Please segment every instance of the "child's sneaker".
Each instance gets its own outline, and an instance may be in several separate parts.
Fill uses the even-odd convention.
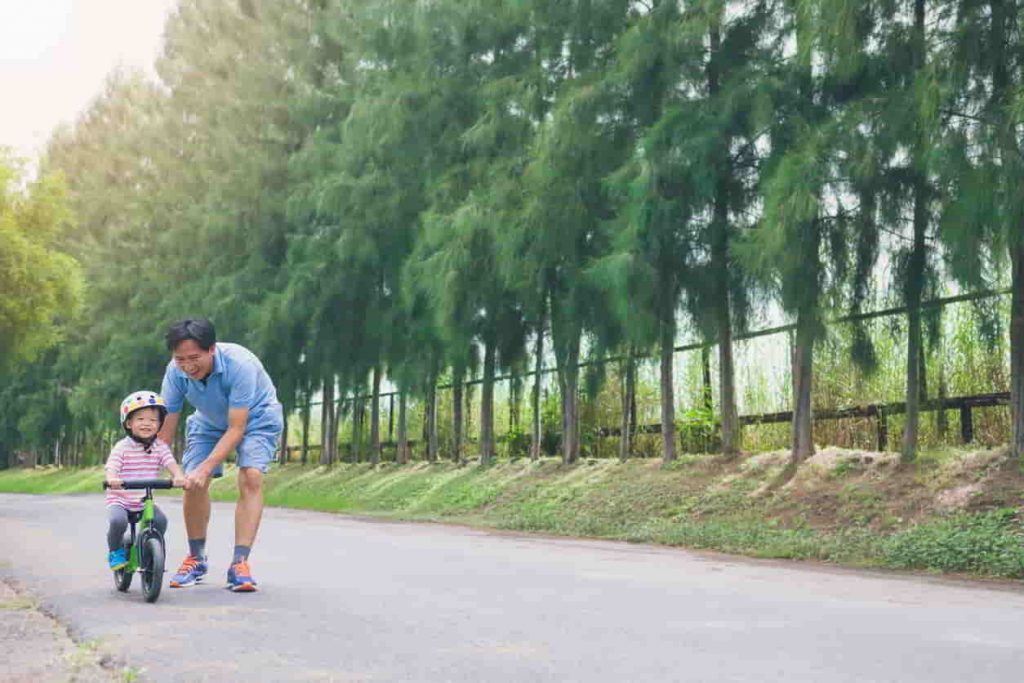
[[[247,561],[243,560],[232,565],[229,569],[227,575],[227,588],[234,592],[252,592],[257,590],[255,581],[252,577]]]
[[[207,572],[207,568],[206,557],[198,558],[190,555],[186,557],[178,569],[177,573],[171,579],[169,585],[172,587],[186,587],[194,585],[202,580]]]
[[[127,555],[123,547],[109,552],[108,557],[108,562],[110,569],[115,571],[122,569],[127,566],[128,562]]]

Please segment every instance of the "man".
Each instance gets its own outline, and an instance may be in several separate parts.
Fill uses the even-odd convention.
[[[170,582],[171,587],[188,587],[201,581],[208,570],[205,543],[210,514],[209,486],[211,478],[222,476],[223,463],[232,451],[237,451],[239,497],[235,517],[235,546],[227,578],[228,588],[237,592],[255,591],[257,585],[249,568],[248,557],[256,537],[263,509],[262,478],[272,460],[283,426],[282,408],[277,399],[275,387],[258,358],[243,346],[229,343],[217,343],[213,324],[205,319],[187,319],[171,324],[166,336],[167,347],[173,356],[166,369],[161,392],[169,410],[158,437],[168,444],[172,444],[185,399],[197,410],[186,420],[186,445],[182,463],[186,476],[183,506],[189,553]]]

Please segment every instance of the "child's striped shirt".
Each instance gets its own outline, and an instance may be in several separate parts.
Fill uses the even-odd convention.
[[[129,437],[126,437],[113,446],[106,464],[107,471],[123,481],[158,478],[162,470],[175,462],[170,449],[163,441],[156,439],[148,452],[142,444]],[[107,489],[106,504],[119,506],[128,510],[141,510],[143,506],[142,502],[145,492],[141,490],[115,490]]]

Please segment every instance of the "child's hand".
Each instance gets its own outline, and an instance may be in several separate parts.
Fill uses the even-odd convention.
[[[185,488],[186,480],[184,476],[174,476],[172,480],[172,485],[177,488]]]
[[[123,488],[123,480],[116,478],[108,478],[107,482],[110,489],[119,490]]]

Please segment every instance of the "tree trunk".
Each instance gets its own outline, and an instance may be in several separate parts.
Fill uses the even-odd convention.
[[[660,358],[661,428],[663,447],[663,459],[666,464],[676,460],[676,438],[674,402],[674,326],[666,322],[662,322]]]
[[[509,379],[509,431],[515,433],[519,431],[520,423],[520,418],[522,386],[521,378],[516,369],[514,376]]]
[[[467,447],[473,440],[473,430],[472,421],[474,412],[473,405],[474,386],[467,381],[464,384],[465,407],[463,413],[465,421],[463,432],[463,439]],[[466,453],[464,448],[463,453]]]
[[[741,431],[735,395],[735,380],[732,331],[731,322],[725,314],[719,314],[719,374],[720,386],[722,453],[729,458],[735,457],[739,453],[741,437]]]
[[[327,465],[331,463],[331,442],[334,433],[333,426],[333,419],[334,415],[333,404],[334,385],[333,378],[323,380],[322,389],[321,420],[321,444],[320,465]]]
[[[423,445],[423,456],[425,461],[431,462],[430,443],[431,413],[431,397],[429,388],[423,398],[423,416],[421,424],[420,440]]]
[[[406,464],[409,460],[409,448],[407,432],[407,395],[403,391],[399,396],[398,438],[396,458],[399,464]]]
[[[922,337],[920,350],[919,371],[919,376],[920,398],[922,402],[927,401],[929,396],[928,373],[927,363],[928,357],[928,350],[927,345],[924,340],[924,333],[922,329]]]
[[[357,394],[353,401],[353,424],[352,441],[350,451],[350,463],[357,463],[361,461],[362,433],[363,432],[365,411],[364,398]]]
[[[711,242],[711,266],[716,294],[715,322],[719,356],[719,390],[722,451],[726,457],[733,457],[738,454],[739,448],[740,429],[735,394],[735,379],[732,344],[733,340],[730,288],[730,268],[728,251],[730,232],[728,209],[729,203],[729,183],[733,174],[730,154],[731,137],[723,136],[717,155],[718,170],[714,194],[713,221]],[[719,17],[715,17],[709,27],[709,44],[711,53],[707,68],[707,76],[710,96],[716,97],[720,89],[721,26]]]
[[[1011,372],[1011,455],[1017,458],[1024,456],[1024,239],[1021,243],[1011,248],[1012,274],[1012,294],[1010,336]]]
[[[562,447],[564,464],[573,464],[577,462],[579,457],[578,420],[579,411],[578,398],[578,370],[572,369],[566,369],[561,383],[562,387]]]
[[[579,457],[579,374],[579,360],[580,338],[579,332],[569,326],[568,335],[564,341],[565,345],[558,371],[561,399],[562,454],[564,464],[575,464]],[[559,340],[556,336],[555,341],[557,349],[559,345]]]
[[[458,464],[462,464],[462,451],[463,429],[464,422],[463,417],[463,373],[459,371],[453,374],[452,399],[453,407],[452,428],[453,434],[452,457],[453,461]]]
[[[921,389],[920,378],[921,355],[920,350],[922,339],[920,308],[911,308],[908,312],[908,327],[906,387],[906,405],[905,422],[901,454],[901,462],[908,463],[915,461],[919,430]]]
[[[485,348],[484,371],[481,400],[480,447],[481,465],[490,464],[494,457],[494,381],[496,358],[496,349],[493,341],[486,344]]]
[[[389,393],[388,422],[388,437],[387,441],[390,443],[395,443],[394,434],[395,412],[394,408],[395,406],[395,396],[394,392]]]
[[[635,427],[635,382],[636,364],[634,347],[630,346],[627,351],[627,356],[623,364],[622,393],[622,414],[620,438],[620,460],[624,462],[631,456],[633,448],[633,439]]]
[[[797,463],[807,459],[814,453],[813,434],[813,418],[811,401],[813,377],[813,355],[814,333],[809,315],[805,313],[798,314],[796,337],[792,353],[792,373],[794,405],[793,418],[793,441],[792,462]]]
[[[302,416],[303,425],[302,426],[302,445],[300,463],[305,466],[308,462],[310,417],[311,407],[311,399],[310,392],[307,391],[304,400]]]
[[[339,399],[339,393],[334,384],[334,379],[332,376],[331,397],[332,401],[331,406],[331,431],[329,464],[333,464],[339,462],[338,453],[338,444],[339,440],[340,424],[342,416],[342,403]]]
[[[713,410],[713,396],[710,357],[710,348],[704,345],[701,349],[702,379],[702,407],[709,412]]]
[[[938,397],[940,401],[945,400],[948,396],[948,382],[946,377],[945,362],[945,358],[941,347],[939,353],[938,376]],[[935,412],[935,419],[937,436],[940,442],[944,443],[948,435],[949,426],[947,410],[941,409]]]
[[[319,463],[321,466],[327,464],[328,448],[329,416],[328,414],[329,406],[327,399],[327,380],[322,380],[321,385],[320,422],[320,448]]]
[[[534,381],[531,399],[532,423],[531,446],[530,458],[537,461],[541,456],[542,439],[541,392],[543,366],[544,338],[545,325],[543,313],[536,329]]]
[[[283,426],[280,443],[280,453],[279,460],[280,464],[287,464],[289,460],[289,455],[288,430],[289,414],[287,409],[283,407]]]
[[[380,395],[381,373],[380,367],[376,366],[373,371],[372,384],[373,382],[372,393],[370,447],[371,451],[370,456],[371,463],[375,465],[379,464],[381,452],[380,431]]]
[[[436,462],[438,458],[437,404],[436,375],[431,382],[430,386],[427,393],[426,406],[426,420],[425,424],[426,436],[425,440],[427,449],[426,452],[428,461],[432,463]]]
[[[905,280],[903,284],[908,314],[906,393],[906,414],[900,462],[907,463],[913,462],[916,457],[919,436],[922,377],[923,363],[921,304],[926,256],[925,240],[928,223],[927,180],[921,167],[923,154],[920,139],[922,132],[918,131],[912,161],[914,203],[913,218],[913,243]],[[914,0],[913,57],[913,68],[920,71],[925,65],[925,0]]]
[[[716,200],[717,228],[712,251],[712,268],[715,273],[715,287],[718,291],[715,318],[719,356],[719,391],[722,452],[726,457],[735,457],[739,451],[741,433],[736,402],[733,345],[733,334],[731,318],[731,305],[729,289],[728,240],[727,215],[724,203],[724,189],[721,197]],[[710,395],[706,402],[711,405]]]
[[[915,182],[914,227],[914,241],[904,285],[908,315],[906,392],[906,418],[900,460],[905,463],[913,462],[916,456],[919,435],[923,356],[921,303],[926,255],[927,206],[926,191],[923,178],[918,176]]]

